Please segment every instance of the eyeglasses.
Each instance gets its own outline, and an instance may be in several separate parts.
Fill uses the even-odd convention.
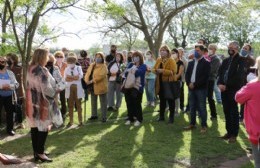
[[[63,56],[56,56],[56,58],[63,58]]]

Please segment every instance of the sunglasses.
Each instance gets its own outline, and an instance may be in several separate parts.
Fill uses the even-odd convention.
[[[56,56],[56,58],[63,58],[63,56]]]
[[[5,63],[7,62],[5,61],[0,61],[0,63],[4,64]]]

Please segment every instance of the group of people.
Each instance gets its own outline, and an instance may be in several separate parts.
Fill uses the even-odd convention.
[[[115,45],[111,46],[110,54],[106,56],[101,52],[97,52],[94,56],[93,61],[89,59],[86,50],[81,50],[79,59],[75,53],[65,50],[55,52],[52,56],[47,49],[35,49],[26,76],[26,107],[25,114],[31,129],[31,137],[35,160],[51,162],[52,160],[44,153],[44,147],[48,132],[53,124],[57,126],[61,124],[55,115],[60,111],[60,117],[65,120],[68,106],[69,117],[68,128],[74,124],[74,108],[77,112],[79,126],[83,125],[82,107],[81,103],[83,99],[87,100],[89,94],[91,99],[91,115],[89,120],[95,120],[99,119],[98,110],[98,96],[100,100],[101,112],[101,122],[107,122],[107,111],[119,111],[124,96],[127,108],[127,118],[124,124],[138,126],[143,122],[142,105],[144,89],[146,94],[147,106],[155,107],[157,101],[159,101],[159,122],[165,121],[167,109],[169,112],[168,123],[173,125],[175,117],[181,109],[184,113],[184,84],[188,86],[188,101],[187,108],[190,113],[190,124],[183,129],[190,130],[196,128],[197,110],[201,121],[201,133],[207,132],[207,112],[206,101],[208,100],[210,110],[211,120],[217,120],[217,113],[213,93],[217,90],[217,95],[221,94],[221,100],[225,116],[227,133],[220,138],[227,140],[231,143],[236,142],[239,129],[239,115],[237,102],[242,103],[241,110],[245,109],[245,115],[246,127],[253,145],[253,151],[259,159],[260,152],[256,149],[259,144],[260,130],[260,119],[256,109],[259,98],[257,91],[260,86],[256,71],[252,71],[255,61],[251,54],[252,47],[246,43],[239,52],[239,43],[231,42],[228,46],[228,57],[223,60],[216,54],[217,45],[213,44],[206,45],[204,40],[200,39],[189,56],[185,57],[183,48],[175,48],[171,50],[166,44],[160,47],[157,60],[154,56],[152,51],[148,51],[144,54],[138,51],[131,51],[126,54],[118,52]],[[23,77],[21,68],[18,64],[18,56],[10,54],[5,58],[0,56],[0,108],[5,107],[7,124],[6,130],[9,135],[14,135],[13,126],[13,111],[17,111],[16,106],[21,107],[23,100]],[[22,125],[22,112],[17,112],[16,121]],[[257,59],[258,73],[260,69],[260,59]],[[172,89],[165,86],[170,84],[178,89]],[[249,74],[254,82],[247,80]],[[169,92],[176,96],[169,97]],[[20,93],[17,88],[22,88]]]

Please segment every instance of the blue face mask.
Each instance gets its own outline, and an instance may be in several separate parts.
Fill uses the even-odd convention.
[[[102,63],[103,59],[102,61],[102,58],[96,58],[95,61],[97,63]]]
[[[196,51],[194,51],[194,56],[196,59],[200,58],[200,56],[198,52]]]
[[[140,58],[138,57],[133,57],[133,62],[135,62],[135,63],[140,61]]]
[[[243,49],[242,49],[240,53],[241,56],[246,57],[248,55],[248,51],[247,51]]]

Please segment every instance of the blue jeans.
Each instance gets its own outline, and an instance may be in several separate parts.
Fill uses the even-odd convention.
[[[194,90],[189,90],[189,102],[190,112],[191,118],[190,125],[196,125],[196,110],[198,110],[200,118],[201,118],[201,126],[203,127],[207,127],[207,116],[206,105],[207,89],[196,89]]]
[[[145,89],[146,93],[146,97],[148,102],[152,102],[155,101],[155,79],[146,79]]]
[[[221,93],[217,85],[217,80],[215,80],[214,90],[215,96],[216,99],[218,103],[221,103],[222,101],[221,97]]]

